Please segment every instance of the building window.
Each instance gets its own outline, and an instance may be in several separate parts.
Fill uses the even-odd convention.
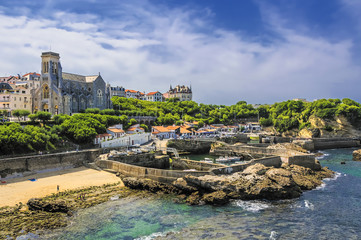
[[[45,84],[43,87],[43,98],[45,99],[49,98],[49,89],[48,85]]]
[[[99,89],[97,92],[97,97],[98,105],[100,106],[102,102],[102,91]]]

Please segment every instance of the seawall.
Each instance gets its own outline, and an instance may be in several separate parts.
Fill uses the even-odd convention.
[[[314,138],[312,139],[294,139],[293,141],[294,143],[299,145],[305,149],[311,151],[320,150],[331,149],[340,148],[344,148],[361,147],[360,140],[361,139],[349,138]]]
[[[202,176],[211,174],[207,171],[186,171],[168,170],[160,169],[145,167],[137,166],[119,162],[110,160],[99,160],[95,162],[97,166],[103,169],[110,169],[113,171],[118,172],[125,176],[135,177],[142,178],[147,178],[158,181],[163,182],[170,183],[174,181],[179,178],[181,178],[187,175],[198,176]]]
[[[169,161],[169,157],[166,155],[165,157],[164,155],[156,156],[155,154],[149,153],[143,153],[142,154],[122,155],[118,156],[108,157],[109,160],[113,160],[115,161],[124,163],[138,166],[154,168],[163,169],[169,169],[170,165]]]
[[[29,156],[12,158],[0,159],[0,174],[1,178],[8,178],[20,176],[27,174],[42,172],[47,171],[78,167],[82,166],[84,162],[94,162],[96,158],[100,155],[101,151],[100,149],[93,149],[77,152],[59,153]]]

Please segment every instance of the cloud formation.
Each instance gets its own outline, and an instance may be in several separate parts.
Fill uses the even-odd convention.
[[[330,40],[286,27],[281,15],[275,9],[267,10],[260,4],[264,23],[275,36],[269,42],[243,33],[220,28],[213,20],[213,13],[207,8],[168,7],[143,0],[114,3],[107,7],[101,6],[97,3],[88,2],[93,11],[81,12],[67,8],[61,8],[52,1],[37,13],[32,13],[30,7],[23,7],[20,16],[9,15],[8,6],[0,8],[0,34],[7,37],[0,38],[0,50],[6,57],[0,59],[0,74],[5,75],[35,71],[39,72],[41,52],[51,50],[60,53],[63,71],[87,75],[101,73],[105,81],[113,85],[121,85],[127,88],[148,92],[158,90],[165,93],[170,84],[191,84],[194,92],[194,100],[198,102],[220,104],[232,104],[240,100],[245,100],[252,103],[267,103],[300,97],[311,99],[318,98],[337,98],[350,97],[360,101],[357,89],[360,89],[359,77],[361,69],[354,61],[352,54],[354,43],[352,39]]]

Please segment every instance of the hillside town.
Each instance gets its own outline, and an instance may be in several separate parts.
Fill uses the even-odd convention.
[[[122,86],[112,86],[105,81],[100,74],[83,76],[78,74],[63,72],[60,60],[60,54],[53,52],[43,52],[41,56],[42,61],[41,66],[41,73],[32,72],[22,75],[17,75],[0,77],[0,111],[6,111],[8,117],[11,117],[14,110],[26,110],[33,114],[39,111],[44,111],[49,112],[53,115],[62,113],[70,115],[74,113],[84,112],[88,108],[96,108],[103,109],[112,108],[111,97],[116,96],[155,102],[162,102],[169,98],[177,98],[181,101],[192,101],[192,88],[184,85],[171,86],[167,92],[162,93],[156,89],[147,93],[144,91],[127,89]]]

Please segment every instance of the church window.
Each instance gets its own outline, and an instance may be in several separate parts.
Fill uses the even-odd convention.
[[[98,104],[99,106],[102,102],[102,91],[99,89],[97,92],[97,98]]]
[[[49,98],[49,87],[46,85],[44,85],[43,90],[43,98],[45,99]]]

